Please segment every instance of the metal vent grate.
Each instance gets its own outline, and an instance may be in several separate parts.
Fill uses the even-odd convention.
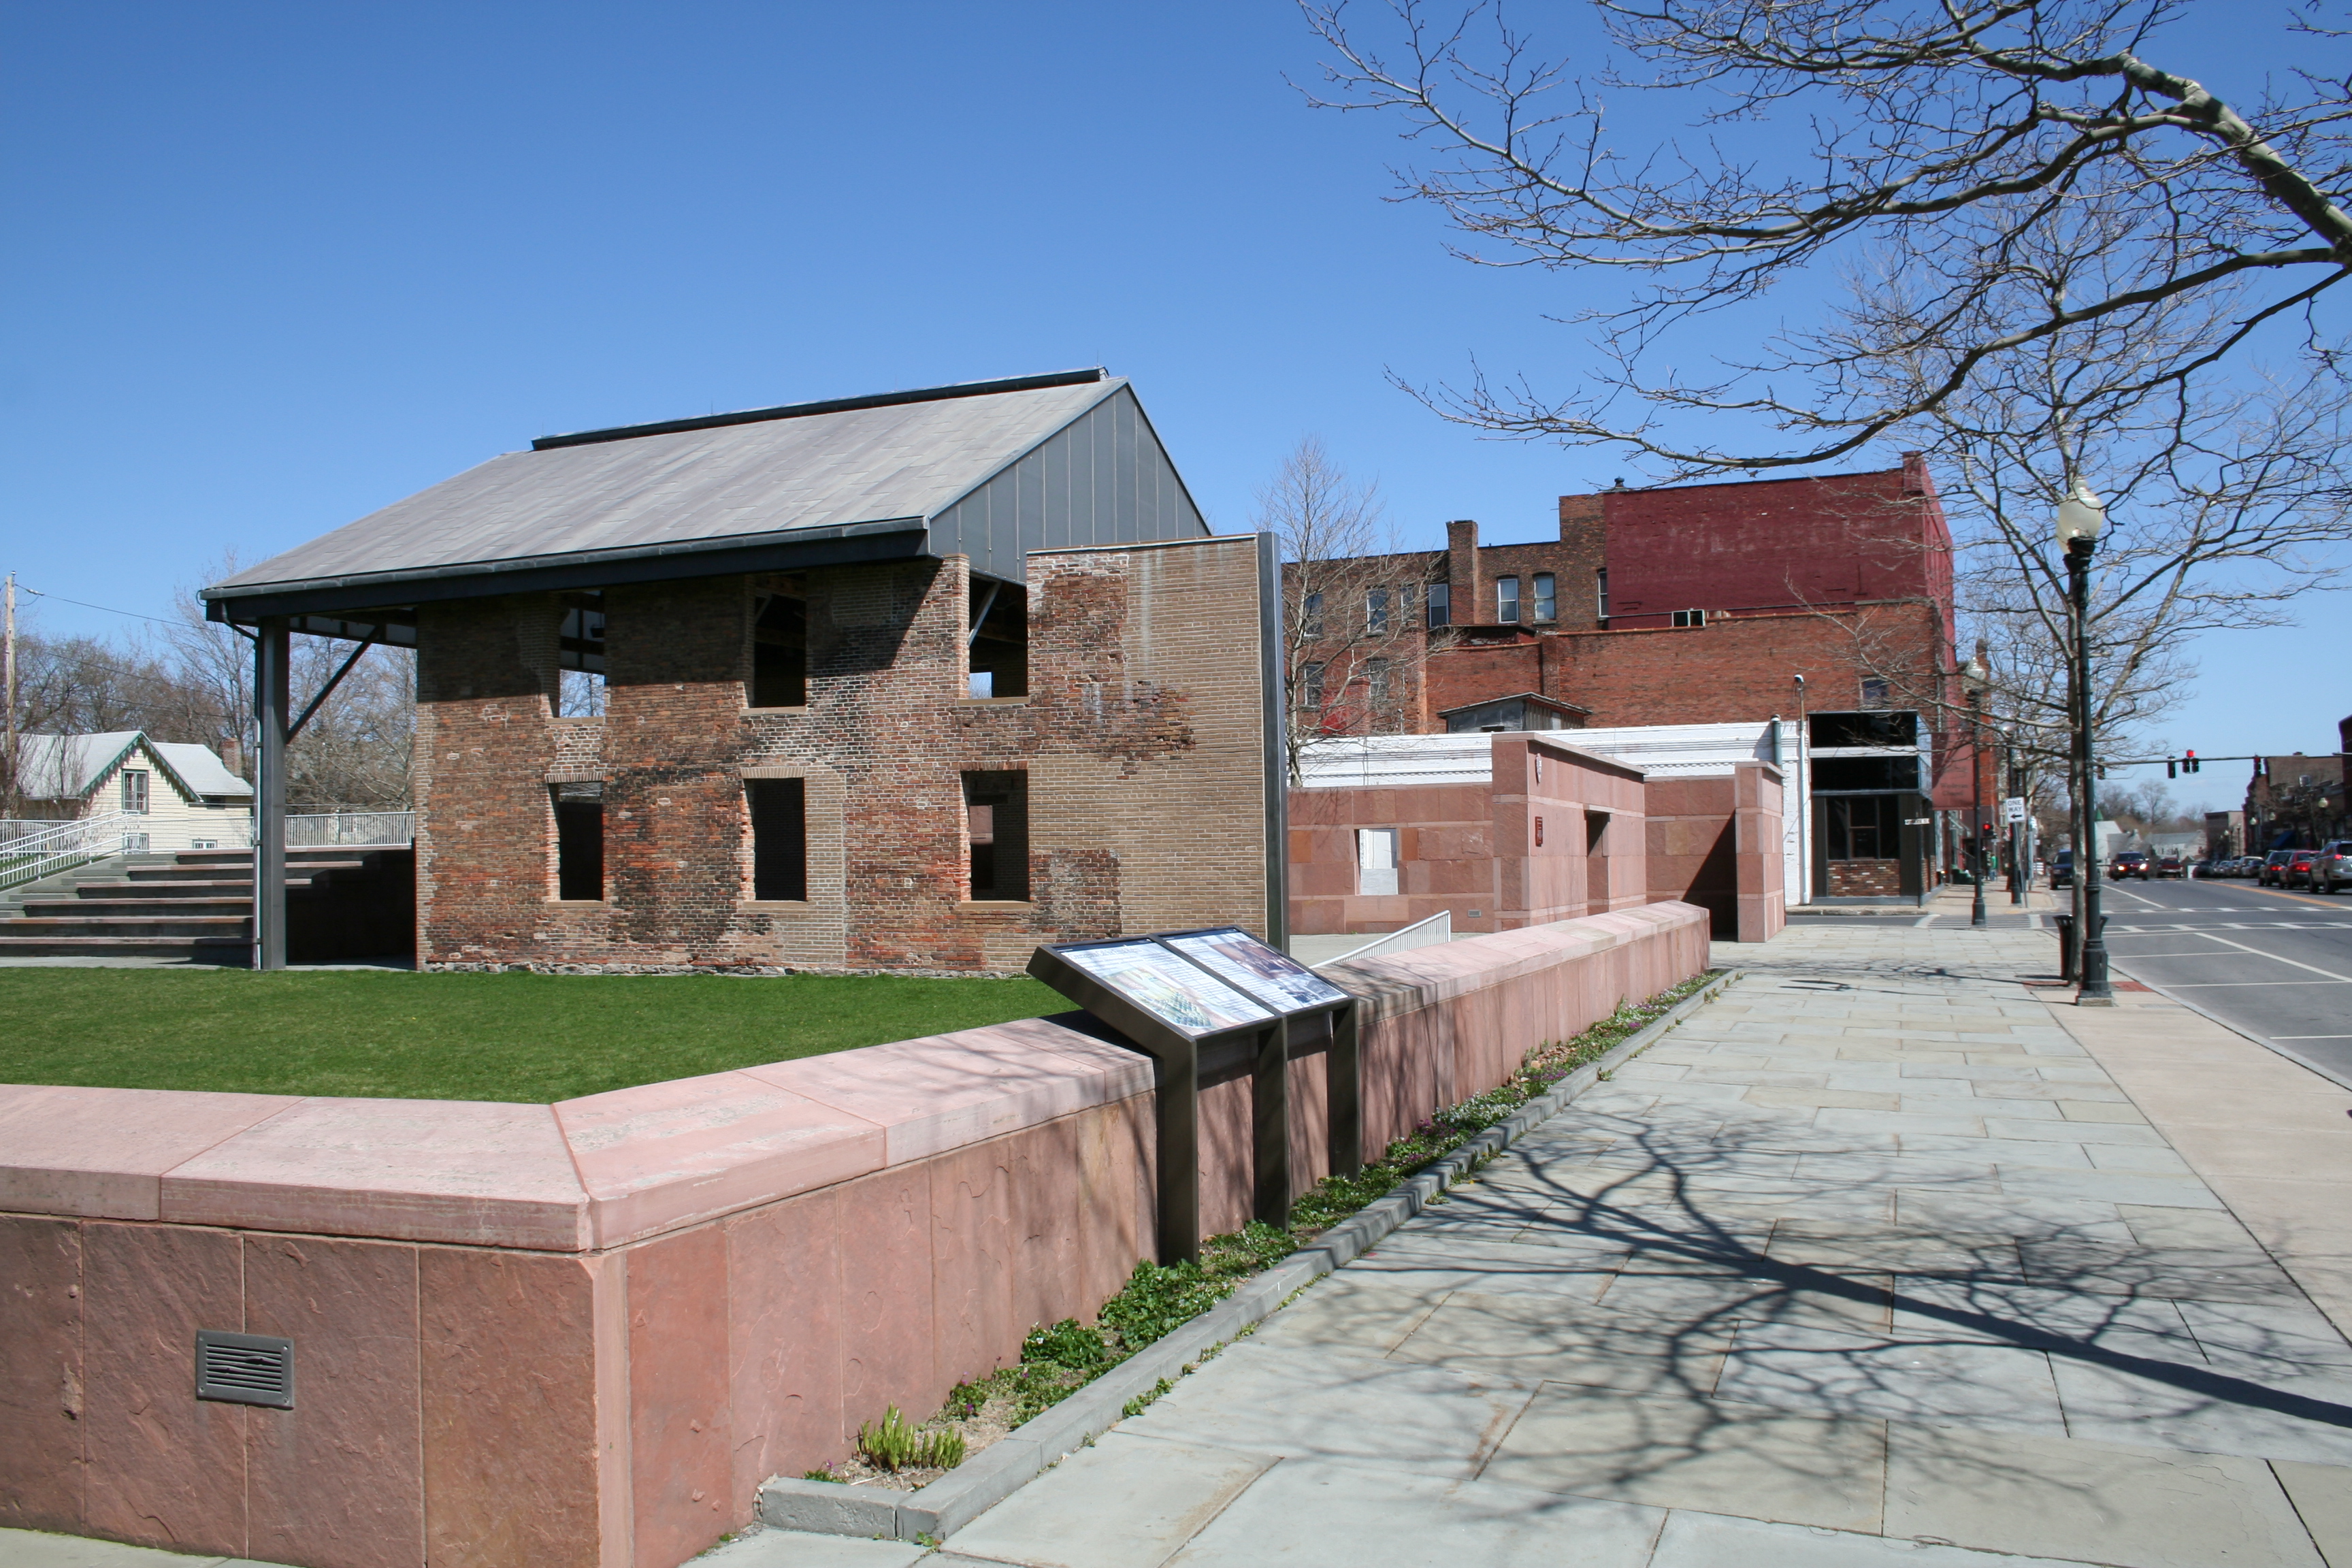
[[[201,1400],[232,1402],[290,1409],[294,1405],[293,1345],[289,1339],[215,1331],[196,1331],[196,1396]]]

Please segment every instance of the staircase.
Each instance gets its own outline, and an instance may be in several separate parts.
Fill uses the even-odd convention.
[[[138,957],[239,966],[250,963],[253,866],[249,850],[200,850],[125,857],[9,890],[0,900],[0,958]],[[289,906],[345,883],[375,884],[392,858],[407,857],[407,845],[289,848],[286,860]]]

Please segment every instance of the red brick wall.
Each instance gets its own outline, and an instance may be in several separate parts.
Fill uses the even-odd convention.
[[[1234,538],[1038,554],[1031,559],[1031,695],[971,701],[966,698],[964,559],[818,569],[809,574],[809,701],[799,709],[746,710],[752,582],[738,575],[613,589],[607,595],[608,711],[601,722],[551,718],[557,607],[551,595],[464,602],[426,610],[420,624],[419,946],[429,964],[604,968],[791,968],[987,973],[1018,971],[1037,942],[1230,921],[1265,928],[1265,868],[1255,540]],[[1014,904],[970,902],[961,773],[1020,770],[1029,773],[1031,900]],[[752,900],[744,777],[803,777],[808,804],[808,899],[790,904]],[[596,903],[555,900],[551,781],[605,781],[606,900]]]

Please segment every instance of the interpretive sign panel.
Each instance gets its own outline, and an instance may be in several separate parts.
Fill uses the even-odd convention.
[[[1354,998],[1293,959],[1236,927],[1164,937],[1167,945],[1234,986],[1282,1012],[1345,1005]]]
[[[1173,954],[1154,941],[1146,939],[1106,945],[1066,947],[1055,950],[1065,962],[1095,978],[1165,1025],[1193,1037],[1273,1022],[1275,1012]]]

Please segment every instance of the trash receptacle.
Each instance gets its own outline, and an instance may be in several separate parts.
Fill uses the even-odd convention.
[[[2053,921],[2057,927],[2062,948],[2061,954],[2060,978],[2063,983],[2076,982],[2076,950],[2074,940],[2074,915],[2069,912],[2053,915]],[[2102,913],[2099,929],[2102,935],[2109,918]]]

